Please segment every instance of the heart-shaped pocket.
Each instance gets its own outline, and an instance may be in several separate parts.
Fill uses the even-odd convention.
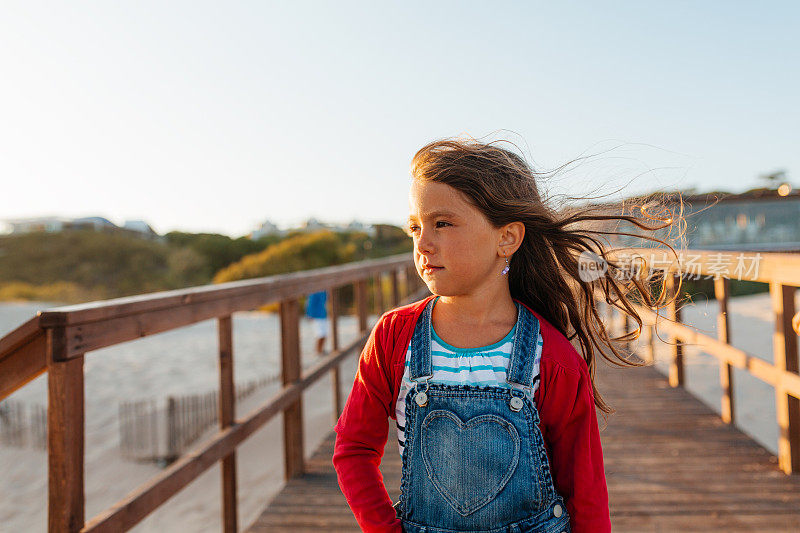
[[[432,410],[424,419],[421,425],[421,453],[428,477],[437,490],[454,510],[464,516],[473,513],[494,499],[510,480],[518,464],[520,449],[520,437],[514,425],[500,416],[493,414],[479,415],[464,422],[450,410]]]

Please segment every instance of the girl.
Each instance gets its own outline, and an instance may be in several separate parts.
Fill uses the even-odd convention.
[[[610,532],[609,505],[595,405],[606,413],[611,412],[594,387],[594,347],[604,343],[622,362],[633,364],[618,353],[612,342],[637,333],[610,340],[595,307],[593,289],[604,290],[607,302],[621,308],[641,326],[643,322],[629,305],[617,306],[611,294],[627,305],[623,288],[613,280],[620,266],[608,260],[609,268],[592,280],[581,279],[576,252],[590,251],[606,259],[604,247],[585,229],[571,228],[577,223],[621,219],[652,231],[632,217],[593,215],[587,210],[561,215],[541,201],[532,170],[519,155],[501,148],[467,139],[434,141],[418,151],[413,160],[408,232],[413,239],[415,267],[433,295],[382,314],[361,354],[353,387],[335,429],[337,436],[333,459],[340,486],[361,528],[368,532],[593,532]],[[387,439],[389,417],[396,421],[402,465],[400,500],[393,506],[384,485],[379,467]],[[653,305],[648,291],[637,278],[632,279],[646,303]],[[581,356],[567,338],[571,327],[585,355]]]

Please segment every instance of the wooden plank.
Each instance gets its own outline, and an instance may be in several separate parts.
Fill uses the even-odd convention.
[[[394,256],[393,261],[375,260],[366,261],[358,266],[345,265],[270,277],[257,284],[247,280],[247,284],[216,292],[206,287],[197,288],[197,292],[186,292],[183,298],[151,296],[152,301],[134,297],[106,301],[106,308],[92,303],[40,311],[39,323],[42,328],[57,325],[66,325],[67,345],[66,357],[76,357],[83,353],[192,324],[197,322],[259,307],[277,300],[286,300],[299,297],[313,289],[326,290],[329,286],[351,281],[363,280],[365,276],[386,269],[388,265],[401,265],[406,263]]]
[[[332,423],[335,425],[342,410],[343,401],[341,391],[341,379],[339,366],[337,365],[331,369],[333,411],[332,416]],[[339,310],[339,301],[338,288],[334,287],[329,290],[331,311],[330,319],[331,321],[332,351],[336,352],[339,348],[338,324]]]
[[[412,292],[412,278],[410,274],[412,267],[411,265],[401,268],[402,276],[402,284],[403,288],[401,292],[402,296],[406,299]]]
[[[623,333],[628,334],[633,333],[635,322],[631,316],[624,312],[623,317],[623,324],[624,328]],[[625,343],[626,356],[627,355],[633,352],[633,342],[634,338],[630,337],[632,338]]]
[[[650,325],[647,327],[648,331],[648,340],[647,351],[644,360],[649,363],[654,364],[656,358],[655,353],[657,341],[656,340],[655,329],[653,325]]]
[[[355,282],[354,286],[355,292],[355,296],[356,312],[358,320],[358,327],[360,332],[367,330],[367,293],[366,280],[362,279]]]
[[[417,274],[416,267],[413,265],[408,265],[405,269],[405,274],[406,288],[407,294],[413,293],[418,287],[419,276]]]
[[[48,529],[51,533],[80,531],[84,524],[84,427],[84,389],[83,356],[65,361],[61,357],[65,349],[64,328],[53,328],[46,331],[48,370],[48,402],[47,421],[48,443]]]
[[[374,296],[376,311],[379,316],[385,311],[384,302],[383,287],[382,283],[383,278],[382,273],[377,273],[373,275],[374,285]]]
[[[778,283],[770,283],[770,290],[775,318],[775,330],[773,341],[774,364],[779,371],[798,374],[798,345],[797,336],[793,330],[791,322],[795,312],[794,297],[796,288]],[[787,473],[800,472],[800,400],[787,394],[783,384],[779,382],[775,385],[776,414],[779,431],[778,448],[779,463],[782,470]]]
[[[391,283],[391,305],[393,309],[398,306],[400,301],[399,282],[398,277],[398,273],[397,269],[392,269],[389,274]]]
[[[39,326],[39,321],[38,317],[33,317],[0,338],[0,362],[8,355],[5,355],[18,347],[29,343],[33,338],[44,335],[44,331]]]
[[[46,346],[46,336],[44,330],[37,330],[39,332],[22,344],[15,346],[4,353],[4,357],[0,362],[0,401],[45,372],[47,367]]]
[[[354,282],[372,274],[399,267],[412,261],[411,253],[403,253],[383,258],[365,260],[360,262],[264,277],[133,296],[53,308],[40,311],[39,324],[43,327],[59,325],[67,326],[146,314],[151,312],[190,306],[201,312],[205,304],[212,304],[218,300],[234,300],[244,296],[257,295],[255,300],[244,299],[249,307],[231,309],[216,316],[252,309],[275,301],[300,297],[308,293]]]
[[[299,304],[297,299],[283,300],[280,305],[281,339],[281,362],[282,382],[284,386],[292,385],[298,382],[301,373],[299,325]],[[286,480],[303,474],[304,468],[303,417],[302,402],[302,396],[298,395],[294,402],[283,410],[284,434],[284,470]]]
[[[222,431],[233,425],[235,417],[235,409],[236,395],[234,377],[232,332],[232,319],[229,315],[218,319],[219,355],[219,385],[218,414],[219,426]],[[222,459],[221,473],[222,524],[224,533],[237,533],[237,491],[236,468],[236,454],[233,450]]]
[[[730,295],[729,280],[721,277],[714,280],[714,285],[715,297],[719,306],[719,312],[717,318],[717,332],[719,341],[723,343],[730,344],[730,329],[728,309],[728,304]],[[735,412],[733,386],[733,367],[726,361],[720,361],[720,386],[722,391],[721,402],[721,417],[723,422],[731,424],[735,422]]]

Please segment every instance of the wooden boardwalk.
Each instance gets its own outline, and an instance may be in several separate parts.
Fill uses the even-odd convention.
[[[736,428],[723,423],[715,412],[683,389],[669,387],[665,377],[653,368],[615,368],[602,364],[598,369],[598,385],[605,398],[618,411],[609,417],[607,427],[600,421],[613,530],[621,532],[676,531],[731,531],[800,532],[800,474],[786,475],[778,469],[776,457]],[[335,434],[331,433],[306,464],[308,473],[301,478],[290,480],[250,528],[251,532],[359,531],[358,527],[338,486],[331,460]],[[401,465],[396,438],[396,428],[392,423],[381,468],[389,494],[394,502],[398,499]]]

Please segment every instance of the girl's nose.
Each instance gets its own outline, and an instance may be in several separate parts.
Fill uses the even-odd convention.
[[[427,253],[431,252],[432,245],[430,235],[430,230],[426,230],[420,229],[420,233],[417,239],[416,243],[417,251],[420,253]]]

